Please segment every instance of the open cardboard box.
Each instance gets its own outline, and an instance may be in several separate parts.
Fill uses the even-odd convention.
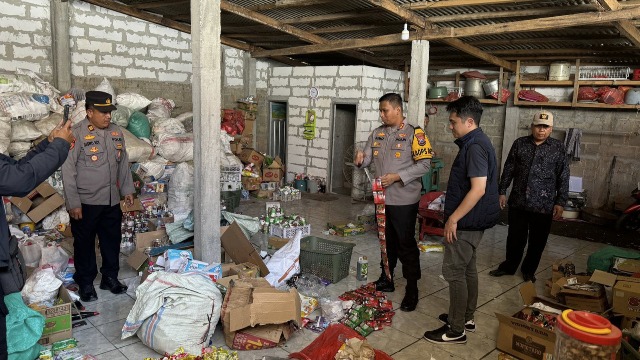
[[[48,345],[58,341],[67,339],[72,337],[72,324],[71,315],[72,307],[74,307],[73,302],[66,288],[62,284],[59,289],[58,297],[63,301],[58,305],[38,311],[45,317],[45,326],[41,337],[38,342],[42,345]]]
[[[51,185],[46,182],[44,182],[39,185],[25,197],[11,197],[10,202],[17,207],[35,223],[39,222],[58,208],[64,205],[64,200]]]
[[[592,276],[576,275],[568,278],[562,277],[552,284],[551,285],[551,294],[554,298],[558,298],[561,302],[565,304],[571,309],[588,311],[598,313],[604,313],[608,308],[608,303],[605,291],[601,284],[596,283],[599,287],[598,291],[590,291],[586,290],[565,288],[564,286],[568,284],[569,280],[575,278],[579,284],[585,284],[592,283]]]
[[[155,239],[163,239],[167,238],[167,234],[165,229],[136,234],[136,249],[127,257],[127,263],[133,268],[139,271],[144,264],[149,258],[148,255],[144,253],[145,248],[151,247]]]
[[[238,225],[234,222],[222,232],[221,239],[221,244],[225,252],[236,264],[240,264],[248,262],[257,265],[260,270],[260,276],[266,276],[269,272],[269,271],[259,254],[244,234]]]
[[[263,168],[263,173],[262,182],[278,182],[283,179],[284,175],[284,168],[281,160],[279,156],[276,156],[271,164],[267,167]]]
[[[600,284],[613,287],[612,296],[612,300],[613,312],[630,317],[640,317],[640,278],[631,277],[613,274],[598,270],[595,270],[591,278],[591,281]]]
[[[287,292],[274,289],[264,278],[240,279],[232,281],[229,286],[222,307],[222,314],[225,342],[229,348],[240,350],[253,350],[271,348],[276,346],[289,338],[293,331],[292,326],[301,324],[300,310],[301,306],[299,295],[295,289],[291,289]]]
[[[516,318],[517,313],[510,316],[496,313],[496,316],[499,322],[497,346],[499,350],[517,357],[524,360],[537,360],[550,358],[554,353],[556,337],[554,330],[550,330],[518,318]],[[537,295],[534,284],[530,282],[526,282],[520,288],[520,293],[525,305],[530,305],[536,302],[540,302],[559,310],[565,310],[567,307],[551,300]],[[526,307],[522,312],[529,312],[532,310]]]
[[[244,148],[238,157],[244,164],[252,163],[259,169],[261,166],[264,160],[264,156],[260,153],[256,151],[252,148]]]

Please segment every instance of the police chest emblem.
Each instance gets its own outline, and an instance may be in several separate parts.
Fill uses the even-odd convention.
[[[426,141],[425,134],[423,133],[416,133],[415,136],[417,140],[419,145],[421,146],[425,146],[426,145]]]
[[[380,143],[375,141],[374,140],[372,147],[380,147]]]
[[[395,144],[395,148],[397,149],[401,149],[402,148],[402,144]]]
[[[122,144],[118,143],[116,145],[116,149],[122,149]]]
[[[95,136],[93,135],[87,135],[83,138],[86,140],[91,140],[95,138]]]
[[[119,132],[115,131],[111,132],[111,135],[114,136],[118,136],[119,134]]]
[[[379,152],[378,150],[375,150],[373,153],[374,156],[378,156]]]
[[[401,133],[397,135],[401,138],[405,138],[406,137],[406,133]]]
[[[376,135],[378,136],[383,136],[381,137],[385,136],[385,133],[384,132],[381,132]]]
[[[95,147],[90,148],[90,149],[89,151],[93,153],[97,153],[99,151],[97,147],[93,146]]]
[[[98,160],[98,156],[96,155],[92,155],[91,158],[92,161],[96,161]]]
[[[395,154],[395,158],[400,158],[401,157],[401,153],[400,152],[396,152]]]

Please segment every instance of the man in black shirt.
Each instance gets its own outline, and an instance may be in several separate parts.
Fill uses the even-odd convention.
[[[563,142],[549,137],[553,128],[553,115],[547,111],[542,111],[535,114],[532,124],[532,135],[519,138],[514,142],[507,157],[499,185],[500,203],[502,209],[507,204],[506,191],[513,180],[513,187],[508,201],[509,207],[508,215],[509,223],[505,261],[488,274],[495,277],[514,274],[519,266],[528,237],[528,248],[521,269],[524,280],[535,282],[535,273],[547,241],[553,219],[560,219],[568,197],[569,177],[569,166]]]

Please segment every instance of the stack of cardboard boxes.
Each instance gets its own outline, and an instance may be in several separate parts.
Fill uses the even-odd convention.
[[[231,149],[236,155],[241,153],[243,149],[253,147],[253,143],[257,110],[258,104],[253,102],[245,102],[239,101],[235,110],[240,113],[244,118],[245,126],[241,134],[236,136],[234,140],[231,144]]]

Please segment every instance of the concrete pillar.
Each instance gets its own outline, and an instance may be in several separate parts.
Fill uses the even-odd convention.
[[[519,114],[520,108],[513,105],[513,100],[509,100],[505,111],[503,140],[502,147],[502,153],[500,171],[501,174],[508,155],[508,154],[514,141],[518,138],[519,130],[518,128],[520,119]],[[509,88],[512,93],[514,93],[515,83],[510,80]]]
[[[50,6],[52,45],[53,85],[63,93],[71,88],[71,65],[69,27],[69,2],[60,0],[50,0]]]
[[[427,79],[429,60],[429,41],[423,40],[413,40],[412,44],[409,92],[408,107],[406,116],[408,123],[417,126],[423,126],[425,111],[425,106],[427,90]]]
[[[221,25],[220,0],[191,0],[192,70],[193,123],[194,141],[194,185],[195,257],[206,262],[221,262],[220,226],[220,160],[221,152],[220,135],[221,81],[221,45],[220,41]]]
[[[256,96],[256,59],[251,57],[251,54],[248,52],[244,52],[243,80],[244,90],[244,96]]]

